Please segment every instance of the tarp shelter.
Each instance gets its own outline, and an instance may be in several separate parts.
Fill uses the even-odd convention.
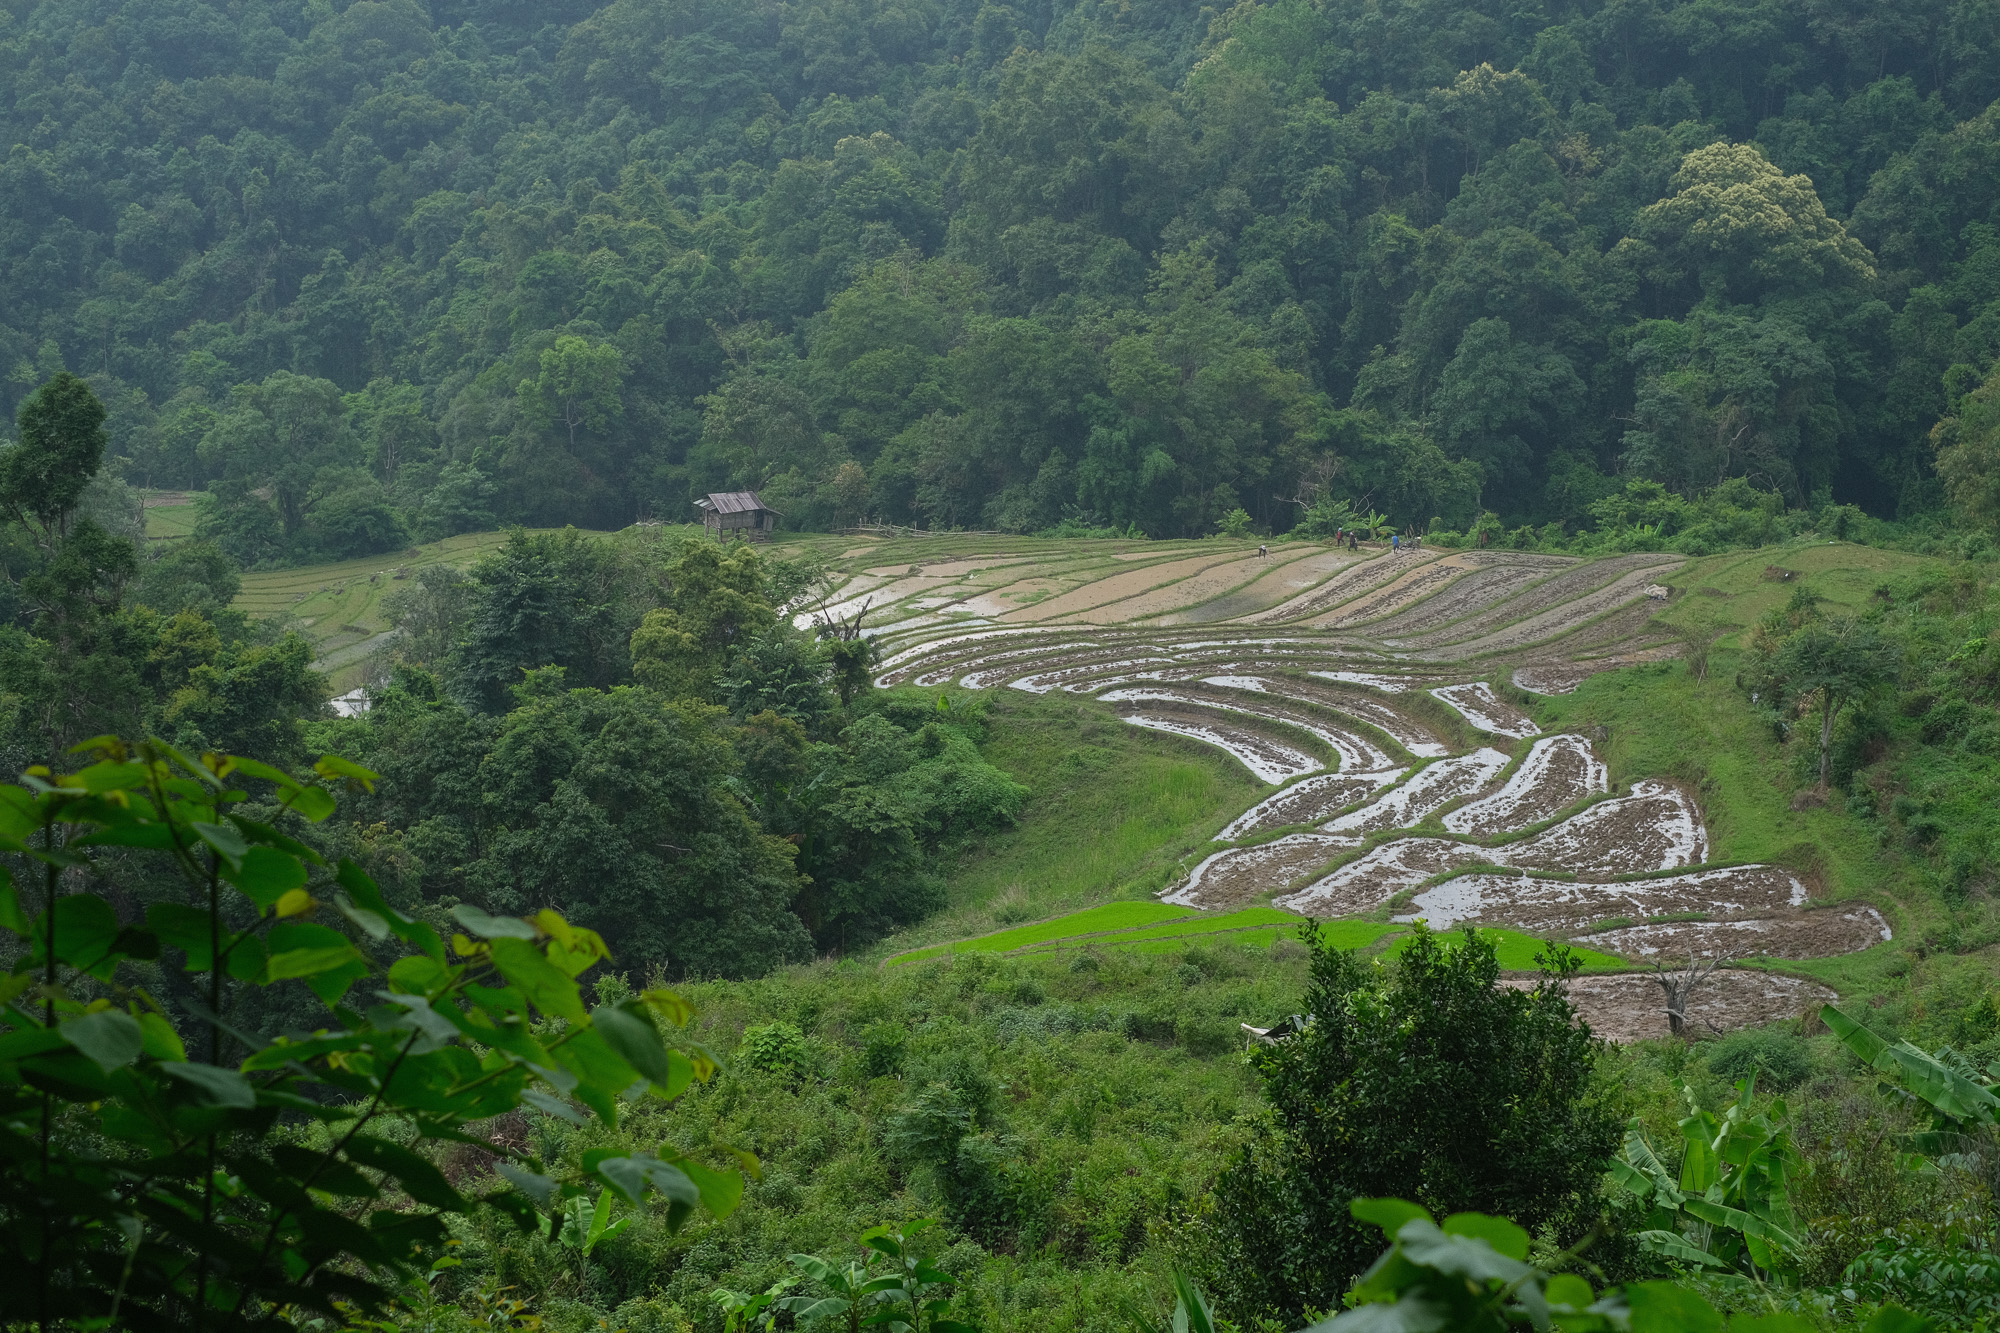
[[[734,535],[753,541],[768,541],[780,514],[764,505],[756,492],[711,493],[695,504],[702,511],[705,530],[718,540],[727,540]]]

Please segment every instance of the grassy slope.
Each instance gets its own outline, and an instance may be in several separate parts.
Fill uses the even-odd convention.
[[[1712,652],[1708,680],[1696,683],[1681,663],[1664,663],[1607,673],[1587,680],[1573,695],[1545,697],[1531,709],[1546,730],[1609,730],[1601,745],[1620,784],[1648,777],[1676,778],[1697,788],[1711,835],[1711,859],[1720,862],[1776,862],[1800,871],[1820,897],[1834,902],[1863,896],[1883,909],[1900,936],[1911,935],[1942,908],[1921,889],[1901,856],[1883,850],[1871,829],[1835,805],[1793,810],[1797,786],[1783,752],[1733,683],[1750,626],[1769,610],[1783,605],[1800,584],[1828,600],[1830,610],[1857,610],[1879,582],[1923,564],[1918,558],[1844,544],[1773,548],[1694,561],[1670,581],[1685,591],[1660,618],[1670,624],[1704,626],[1722,635]],[[1844,958],[1784,963],[1784,969],[1817,977],[1841,989],[1872,988],[1905,967],[1899,944]],[[1765,577],[1770,566],[1794,570],[1798,578],[1784,583]]]
[[[988,839],[959,862],[949,873],[952,907],[878,949],[884,955],[940,940],[959,939],[1117,899],[1143,899],[1166,884],[1179,860],[1208,840],[1264,789],[1234,760],[1209,746],[1124,725],[1101,706],[1058,692],[1038,697],[1003,688],[989,695],[992,736],[986,747],[987,758],[1031,788],[1018,827]]]

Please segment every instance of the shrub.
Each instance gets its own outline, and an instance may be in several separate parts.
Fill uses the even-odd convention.
[[[1311,976],[1303,1009],[1314,1016],[1302,1033],[1256,1055],[1279,1133],[1243,1155],[1219,1182],[1220,1289],[1239,1320],[1270,1314],[1293,1319],[1338,1305],[1342,1293],[1374,1256],[1380,1241],[1347,1208],[1357,1196],[1409,1196],[1440,1214],[1472,1209],[1509,1215],[1567,1240],[1595,1218],[1601,1173],[1619,1141],[1620,1115],[1591,1085],[1595,1039],[1574,1020],[1563,982],[1577,964],[1559,949],[1534,990],[1500,988],[1494,944],[1476,931],[1448,940],[1421,927],[1387,971],[1325,944],[1311,931]]]
[[[1756,1073],[1759,1086],[1774,1091],[1783,1091],[1798,1085],[1812,1074],[1812,1062],[1805,1042],[1796,1035],[1780,1029],[1768,1028],[1739,1031],[1718,1040],[1709,1051],[1706,1063],[1711,1072],[1730,1084]]]

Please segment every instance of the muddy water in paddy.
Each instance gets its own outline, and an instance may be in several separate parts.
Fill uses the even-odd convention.
[[[1396,895],[1446,871],[1491,858],[1477,845],[1433,838],[1406,838],[1380,845],[1296,893],[1274,900],[1274,905],[1311,916],[1334,917],[1371,910]]]
[[[1244,693],[1229,695],[1166,685],[1123,687],[1099,696],[1109,703],[1163,702],[1217,709],[1286,724],[1314,736],[1334,751],[1342,771],[1373,772],[1394,767],[1390,756],[1376,744],[1356,732],[1338,727],[1305,709],[1286,707],[1281,701]]]
[[[1273,890],[1314,871],[1353,845],[1353,840],[1314,834],[1294,834],[1256,847],[1230,849],[1213,855],[1198,864],[1186,882],[1162,897],[1166,903],[1209,909],[1230,906],[1269,894]]]
[[[1608,768],[1595,754],[1586,738],[1575,735],[1558,735],[1535,742],[1512,777],[1494,794],[1449,812],[1442,821],[1450,832],[1485,837],[1519,831],[1554,816],[1564,809],[1609,788]]]
[[[1496,749],[1484,748],[1473,752],[1435,762],[1368,806],[1330,822],[1323,831],[1354,834],[1392,830],[1414,825],[1446,805],[1487,785],[1505,768],[1509,757]]]
[[[1131,725],[1195,739],[1220,748],[1238,760],[1261,781],[1275,785],[1319,770],[1323,765],[1319,758],[1288,742],[1215,713],[1201,714],[1194,710],[1154,707],[1121,712],[1123,719]]]
[[[1392,769],[1383,772],[1327,774],[1307,778],[1255,805],[1217,835],[1218,841],[1232,841],[1266,829],[1318,822],[1398,781],[1406,770]]]
[[[1436,929],[1448,929],[1467,922],[1569,934],[1614,918],[1637,919],[1682,914],[1757,917],[1797,908],[1805,902],[1808,893],[1798,877],[1779,867],[1764,865],[1713,869],[1659,879],[1601,883],[1485,873],[1458,876],[1418,893],[1409,909],[1397,915],[1397,920],[1425,919]]]
[[[1651,781],[1636,783],[1630,796],[1600,802],[1536,835],[1500,849],[1496,859],[1523,868],[1562,871],[1592,878],[1675,869],[1698,864],[1707,858],[1708,842],[1705,828],[1692,801],[1677,788]]]
[[[1349,691],[1288,677],[1263,677],[1248,675],[1208,676],[1203,683],[1238,689],[1256,690],[1280,697],[1297,699],[1340,712],[1376,727],[1418,758],[1442,758],[1449,754],[1448,748],[1420,722],[1380,701],[1368,698],[1356,691]]]
[[[1577,942],[1599,950],[1641,960],[1705,957],[1744,958],[1748,957],[1819,958],[1857,952],[1893,938],[1893,932],[1876,908],[1849,905],[1747,920],[1658,922],[1600,932],[1578,938]]]
[[[1498,699],[1486,681],[1431,689],[1429,693],[1457,711],[1476,729],[1490,734],[1520,739],[1538,734],[1540,729],[1524,712]]]

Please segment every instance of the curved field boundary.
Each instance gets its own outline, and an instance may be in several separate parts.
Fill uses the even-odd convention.
[[[1599,590],[1477,638],[1425,645],[1422,650],[1433,656],[1461,660],[1529,647],[1570,633],[1623,604],[1644,597],[1644,586],[1659,579],[1663,570],[1680,567],[1678,562],[1670,566],[1650,566],[1624,575]],[[1413,650],[1420,645],[1412,643],[1398,646]]]
[[[1367,629],[1472,574],[1476,569],[1468,554],[1460,552],[1435,560],[1422,560],[1418,557],[1392,556],[1398,562],[1411,561],[1400,576],[1372,591],[1312,620],[1316,627],[1341,630]]]
[[[1322,770],[1325,765],[1318,757],[1257,730],[1220,717],[1193,715],[1192,710],[1168,712],[1156,709],[1126,712],[1121,715],[1128,724],[1203,742],[1226,752],[1260,780],[1275,785]]]
[[[1818,958],[1858,952],[1893,939],[1893,930],[1872,905],[1849,905],[1742,920],[1657,922],[1602,931],[1577,938],[1579,942],[1637,959],[1688,957],[1747,957]]]
[[[1341,866],[1305,888],[1274,900],[1274,904],[1314,916],[1339,916],[1370,910],[1446,871],[1492,860],[1488,852],[1474,844],[1438,838],[1412,837],[1388,842]],[[1453,923],[1438,922],[1440,930]]]
[[[1285,677],[1232,675],[1203,678],[1205,684],[1268,693],[1281,698],[1296,699],[1349,718],[1381,732],[1395,744],[1418,759],[1446,758],[1451,751],[1426,726],[1406,713],[1354,691],[1336,689],[1307,680]]]
[[[1503,786],[1495,793],[1452,810],[1441,821],[1450,832],[1488,837],[1522,830],[1548,819],[1594,794],[1609,791],[1609,767],[1596,756],[1587,738],[1569,733],[1538,740]]]
[[[1362,552],[1359,560],[1340,570],[1324,583],[1262,612],[1246,617],[1247,623],[1258,625],[1280,625],[1310,623],[1310,619],[1369,591],[1401,575],[1405,569],[1385,551]]]
[[[1630,796],[1601,801],[1542,832],[1495,850],[1496,861],[1525,868],[1565,871],[1585,876],[1602,877],[1679,869],[1707,860],[1708,837],[1696,805],[1678,788],[1652,780],[1634,784]]]
[[[1678,557],[1650,553],[1572,564],[1531,585],[1506,601],[1430,633],[1399,639],[1395,645],[1399,650],[1423,653],[1431,649],[1483,636],[1567,605],[1610,586],[1637,571],[1662,569],[1682,563]]]
[[[1296,729],[1316,738],[1333,752],[1342,771],[1359,772],[1379,771],[1396,765],[1389,753],[1358,732],[1335,726],[1302,708],[1289,708],[1277,701],[1237,692],[1234,696],[1162,685],[1122,687],[1099,696],[1103,701],[1115,703],[1163,703],[1219,710]]]
[[[1610,918],[1643,918],[1690,913],[1753,918],[1803,906],[1808,896],[1804,884],[1792,872],[1768,864],[1709,869],[1665,878],[1604,883],[1485,873],[1462,875],[1419,892],[1410,909],[1394,918],[1403,921],[1426,920],[1439,930],[1465,922],[1509,925],[1520,929],[1570,932],[1586,930]]]
[[[1386,831],[1415,825],[1453,802],[1487,785],[1506,768],[1510,756],[1488,747],[1470,753],[1436,761],[1372,803],[1321,826],[1325,832],[1357,834]]]
[[[1282,885],[1317,870],[1356,845],[1355,840],[1301,832],[1255,846],[1229,849],[1212,854],[1195,867],[1186,881],[1162,897],[1163,903],[1204,909],[1225,906],[1270,892],[1272,884]]]
[[[1451,707],[1477,730],[1513,739],[1524,739],[1540,734],[1539,726],[1517,709],[1499,700],[1487,683],[1482,681],[1431,689],[1428,693]]]
[[[1523,589],[1548,577],[1553,567],[1542,563],[1488,558],[1474,563],[1470,571],[1447,587],[1426,598],[1366,626],[1371,636],[1386,644],[1396,645],[1408,637],[1440,630],[1496,604],[1504,604]]]
[[[1216,835],[1216,841],[1231,842],[1263,830],[1318,822],[1400,780],[1407,770],[1398,768],[1376,772],[1337,773],[1308,777],[1259,802]]]

